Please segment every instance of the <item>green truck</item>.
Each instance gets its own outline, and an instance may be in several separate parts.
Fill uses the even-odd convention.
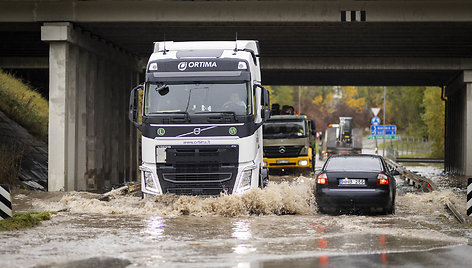
[[[306,115],[273,115],[263,124],[263,138],[264,164],[270,171],[276,169],[280,170],[292,168],[300,168],[306,170],[314,171],[316,154],[315,145],[315,125],[314,121],[309,119]]]

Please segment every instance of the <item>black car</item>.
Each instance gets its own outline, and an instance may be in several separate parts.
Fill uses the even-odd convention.
[[[315,192],[315,196],[319,211],[322,213],[350,209],[367,209],[371,211],[381,211],[387,214],[392,214],[395,210],[395,204],[396,184],[394,176],[400,174],[394,170],[389,170],[383,158],[377,155],[368,155],[358,154],[356,155],[333,155],[328,158],[320,172],[316,177]]]

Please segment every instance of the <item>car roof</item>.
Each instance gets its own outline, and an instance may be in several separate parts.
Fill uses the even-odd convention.
[[[380,161],[382,169],[380,170],[383,170],[387,167],[383,166],[385,165],[384,161],[382,161],[383,157],[379,155],[371,154],[357,154],[353,155],[333,155],[329,157],[325,163],[322,168],[322,170],[326,170],[329,161],[336,160],[336,162],[342,161],[342,159],[348,159],[346,158],[357,159],[365,159],[369,158],[372,159],[376,159]]]
[[[329,157],[331,158],[335,158],[344,157],[342,158],[351,157],[367,157],[380,158],[378,159],[382,158],[382,156],[373,154],[354,154],[346,155],[342,155],[338,154],[340,155],[333,155]]]

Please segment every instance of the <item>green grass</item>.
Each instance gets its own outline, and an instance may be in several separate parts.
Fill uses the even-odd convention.
[[[48,114],[49,112],[48,101],[30,86],[24,83],[19,79],[10,74],[6,73],[0,69],[0,110],[5,113],[8,117],[21,125],[26,129],[34,136],[46,142],[48,137]]]
[[[57,214],[54,212],[28,212],[26,213],[18,213],[14,214],[11,218],[3,219],[5,220],[0,220],[0,231],[10,231],[33,227],[37,225],[42,221],[46,220],[50,220],[52,214]]]

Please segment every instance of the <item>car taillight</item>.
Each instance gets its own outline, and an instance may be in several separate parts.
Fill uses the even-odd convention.
[[[378,174],[377,180],[377,184],[380,185],[388,185],[389,183],[389,179],[387,175],[383,174],[379,173],[381,174]]]
[[[328,178],[326,173],[321,173],[323,174],[319,174],[317,177],[316,183],[319,184],[328,184]]]

